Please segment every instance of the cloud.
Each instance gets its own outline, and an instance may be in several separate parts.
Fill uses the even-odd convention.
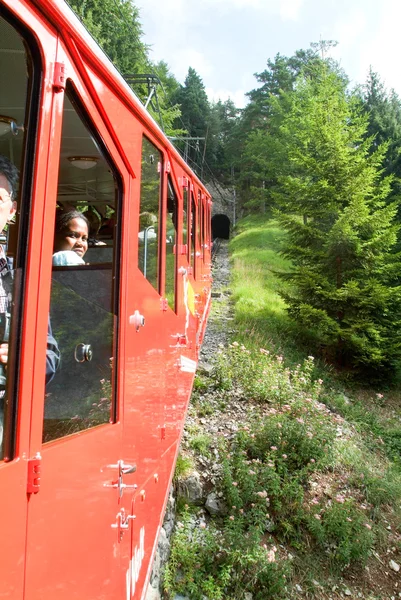
[[[295,21],[299,19],[300,15],[304,2],[304,0],[281,0],[279,3],[279,12],[280,16],[284,21],[289,20]]]
[[[241,90],[215,89],[211,87],[206,87],[206,92],[210,101],[214,102],[218,102],[220,100],[223,102],[229,99],[231,99],[237,108],[244,108],[247,102],[247,99],[245,95],[245,90],[239,89]]]
[[[183,52],[177,53],[170,61],[171,70],[177,78],[178,80],[183,81],[188,71],[188,68],[191,67],[195,69],[202,79],[209,76],[212,72],[213,68],[211,64],[203,53],[198,51],[193,48],[188,48]]]
[[[401,18],[401,6],[398,0],[382,0],[379,4],[374,0],[367,0],[343,13],[334,30],[334,37],[340,42],[333,54],[336,59],[340,60],[345,72],[350,76],[352,85],[362,84],[366,81],[370,65],[377,73],[388,88],[394,87],[400,94],[401,90],[401,77],[399,69],[398,53],[395,44],[399,34],[399,25]]]

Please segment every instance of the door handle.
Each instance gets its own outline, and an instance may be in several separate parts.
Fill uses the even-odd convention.
[[[124,474],[128,474],[136,472],[137,468],[137,464],[129,465],[122,464],[121,467],[121,473]]]
[[[144,327],[145,325],[145,320],[144,316],[140,314],[138,310],[135,310],[133,316],[132,314],[129,318],[129,324],[134,326],[137,333],[138,332],[139,332],[140,327]]]
[[[130,485],[123,482],[123,476],[128,474],[133,473],[138,469],[136,464],[131,465],[129,464],[125,464],[123,460],[118,460],[117,464],[107,465],[107,468],[118,469],[118,479],[109,483],[102,484],[106,487],[118,489],[120,498],[123,496],[124,490],[136,490],[138,486],[135,484]]]

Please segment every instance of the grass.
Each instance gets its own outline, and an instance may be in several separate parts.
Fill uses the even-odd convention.
[[[278,293],[278,289],[285,289],[286,284],[279,280],[278,273],[288,272],[291,263],[279,254],[284,236],[283,232],[275,221],[260,215],[248,217],[239,223],[237,235],[231,242],[230,247],[232,259],[232,286],[236,326],[238,330],[237,340],[242,342],[252,340],[255,347],[267,344],[279,354],[284,353],[294,363],[298,363],[304,355],[297,345],[300,331],[288,316],[285,310],[285,302]]]
[[[389,559],[401,564],[401,420],[400,395],[397,390],[376,390],[354,384],[350,388],[335,370],[310,356],[310,349],[302,345],[302,334],[286,314],[285,305],[277,291],[283,285],[277,274],[290,268],[279,253],[283,236],[276,222],[260,217],[248,217],[239,224],[237,236],[230,243],[232,262],[233,335],[229,347],[218,351],[213,375],[201,378],[195,387],[193,408],[200,417],[211,412],[212,405],[207,403],[208,393],[213,396],[214,406],[230,405],[231,397],[249,407],[249,415],[232,439],[221,441],[219,451],[222,470],[217,489],[228,511],[199,528],[186,507],[181,515],[182,525],[173,542],[172,560],[166,571],[166,590],[170,598],[177,592],[196,600],[207,599],[241,600],[248,591],[255,600],[301,596],[318,599],[343,597],[340,593],[349,588],[352,599],[362,597],[376,600],[399,595],[395,574],[388,570]],[[193,425],[188,445],[195,455],[207,451],[209,439],[199,426]]]

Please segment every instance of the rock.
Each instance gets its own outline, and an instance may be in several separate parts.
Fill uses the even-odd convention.
[[[194,471],[190,476],[183,480],[179,481],[177,490],[178,496],[186,498],[189,504],[202,505],[204,496],[203,487],[201,481],[199,472]]]
[[[218,497],[216,493],[213,492],[208,495],[206,500],[205,507],[209,514],[213,516],[218,515],[224,514],[226,512],[226,508],[224,504]]]
[[[244,595],[244,600],[253,600],[253,596],[252,593],[246,592]]]
[[[161,596],[159,590],[154,588],[150,585],[149,584],[146,595],[144,600],[161,600]]]
[[[198,374],[199,374],[203,373],[207,375],[211,375],[214,369],[214,367],[209,363],[204,360],[200,360],[198,364],[197,369]]]
[[[273,520],[267,520],[265,526],[265,530],[270,533],[274,531],[275,527],[275,524]]]
[[[347,596],[351,596],[352,594],[351,592],[348,588],[344,590],[344,594]]]
[[[393,560],[390,560],[389,563],[390,568],[394,571],[397,572],[401,571],[400,570],[400,565]]]

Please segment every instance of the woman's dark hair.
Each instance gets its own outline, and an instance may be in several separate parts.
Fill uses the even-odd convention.
[[[68,226],[71,220],[76,219],[82,219],[86,224],[88,228],[88,234],[89,232],[89,227],[90,227],[88,219],[86,218],[84,214],[76,210],[64,211],[61,210],[56,212],[55,234],[62,234],[68,231]]]
[[[6,156],[0,155],[0,174],[4,176],[7,180],[10,188],[10,195],[13,200],[15,196],[17,188],[18,180],[18,170],[15,166]]]

